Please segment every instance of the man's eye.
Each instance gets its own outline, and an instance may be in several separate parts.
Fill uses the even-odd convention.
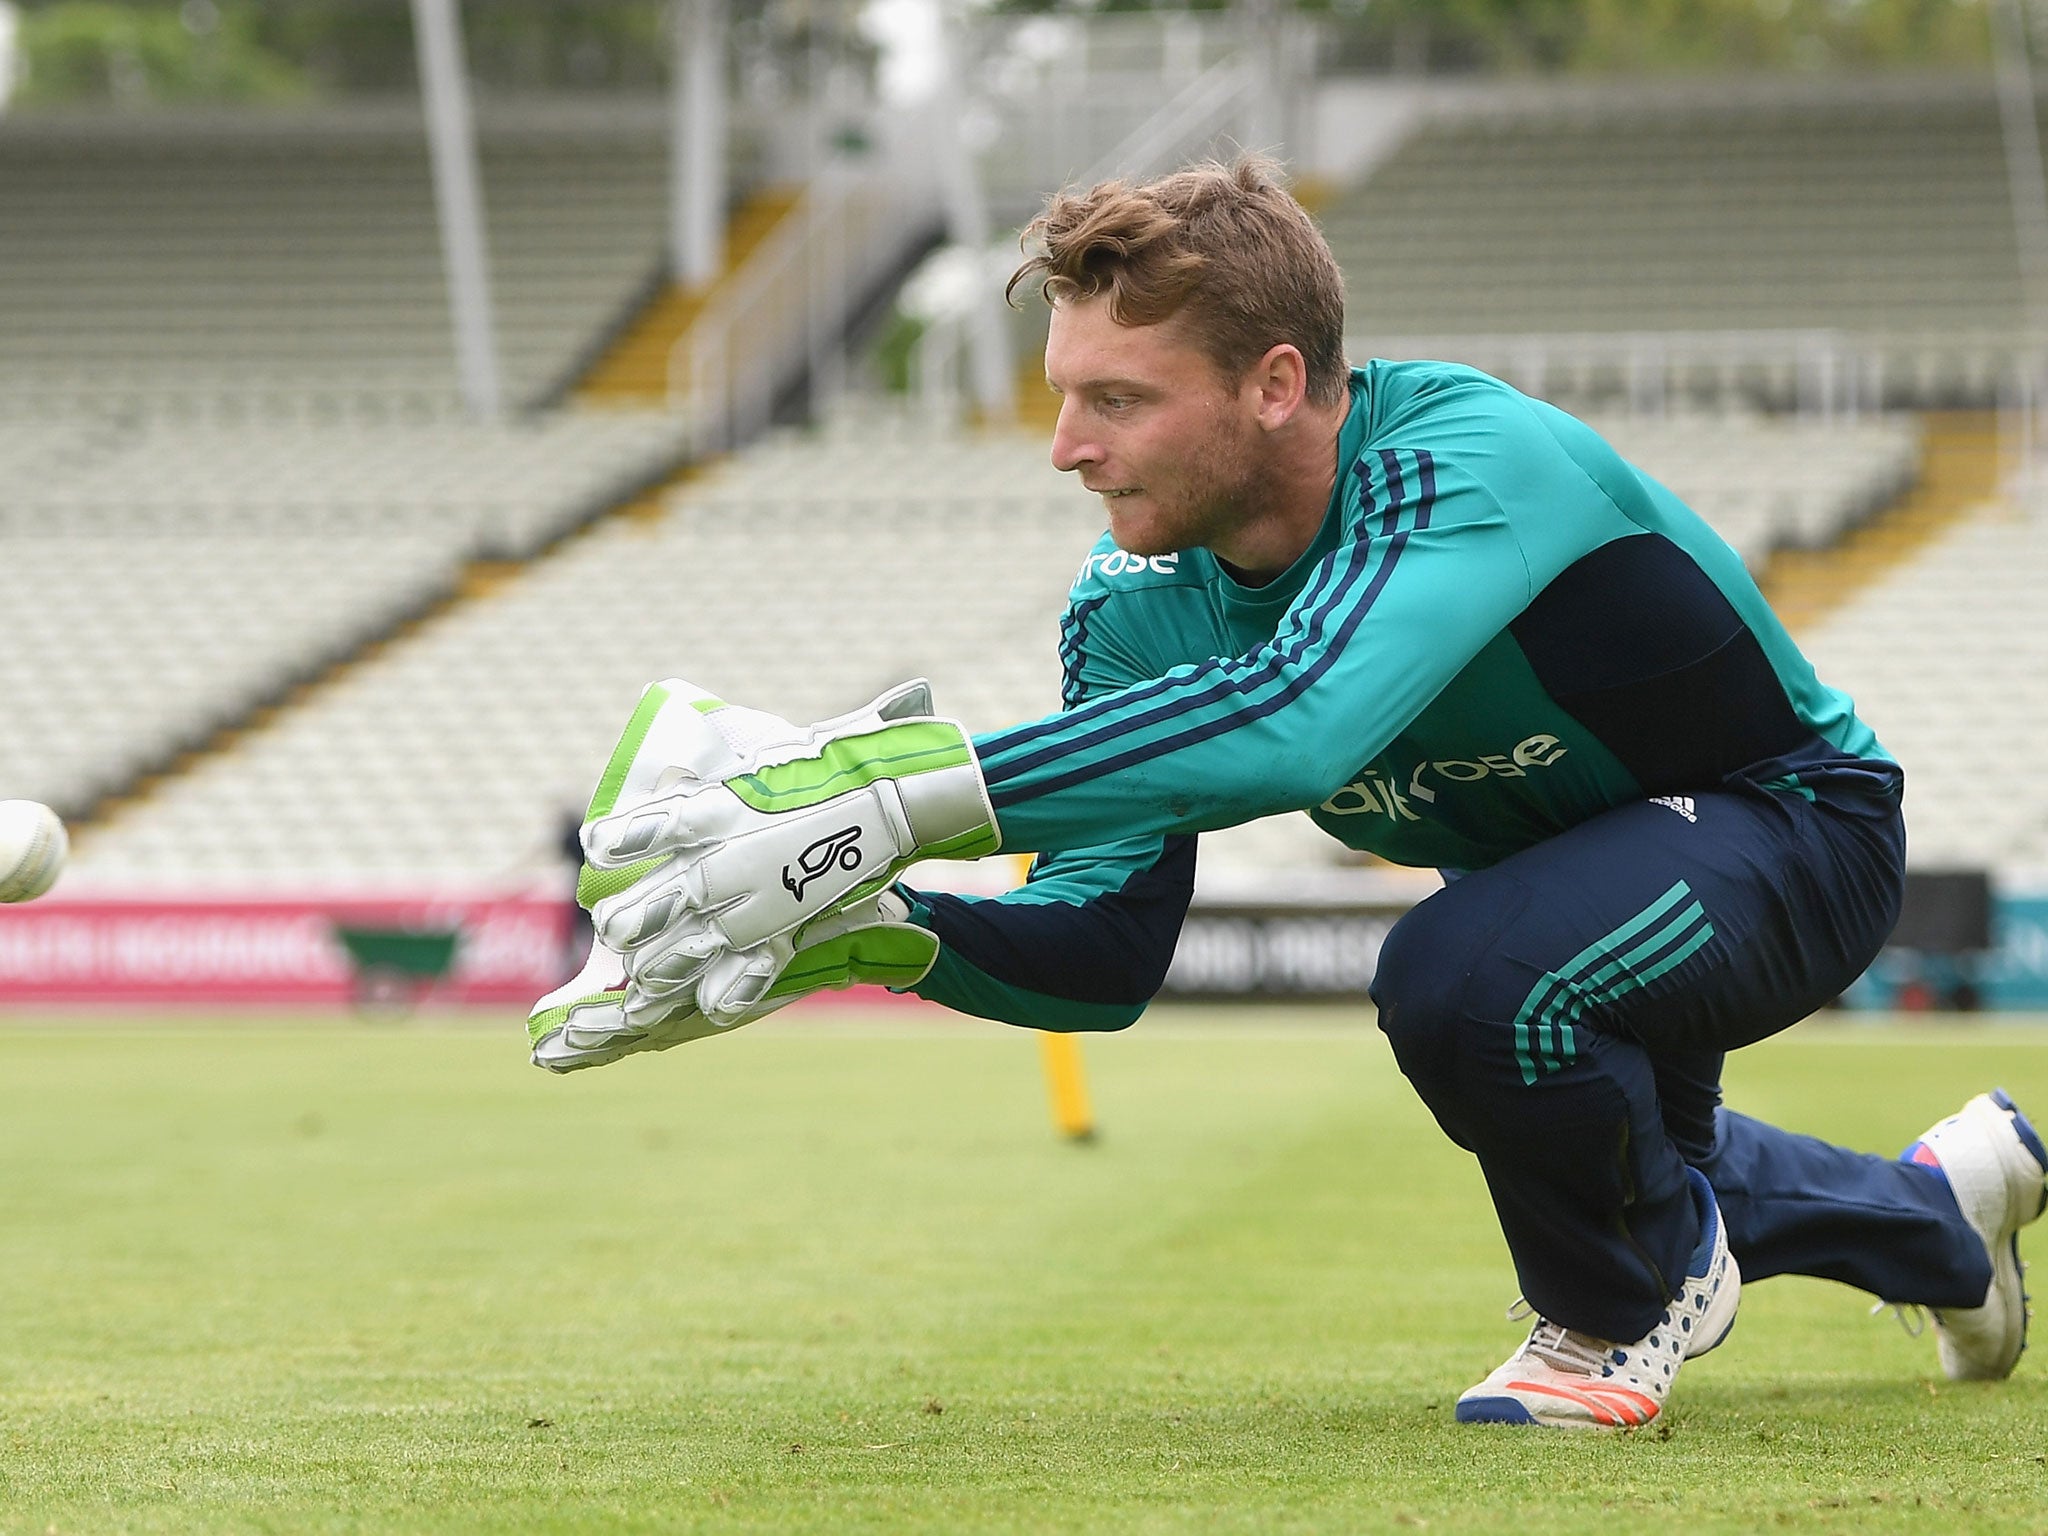
[[[1101,402],[1104,408],[1113,411],[1119,411],[1127,409],[1135,403],[1134,397],[1120,396],[1104,396]]]

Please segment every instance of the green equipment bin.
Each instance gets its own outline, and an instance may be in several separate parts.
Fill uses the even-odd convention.
[[[397,928],[337,923],[334,929],[354,965],[353,998],[358,1009],[404,1011],[414,1005],[451,972],[459,949],[460,929]]]

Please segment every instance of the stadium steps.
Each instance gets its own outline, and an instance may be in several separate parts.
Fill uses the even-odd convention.
[[[424,609],[324,666],[313,676],[290,684],[277,697],[253,707],[243,718],[219,728],[203,743],[178,754],[168,765],[141,776],[130,785],[107,796],[68,823],[74,838],[88,840],[123,816],[146,803],[161,787],[238,748],[282,719],[314,702],[320,695],[365,664],[402,645],[465,606],[486,601],[534,565],[588,537],[597,528],[622,518],[645,523],[663,517],[668,499],[677,488],[701,476],[715,460],[687,463],[569,532],[528,560],[478,559],[465,564],[450,590]]]
[[[801,189],[783,186],[764,189],[750,197],[737,211],[727,228],[722,271],[711,283],[695,287],[665,283],[624,326],[575,387],[574,396],[581,403],[603,405],[643,405],[665,401],[669,391],[668,362],[675,343],[744,264],[747,258],[798,203]]]
[[[433,621],[435,617],[472,592],[472,570],[464,570],[455,591],[383,635],[367,641],[345,657],[330,662],[314,676],[291,684],[276,698],[258,705],[241,719],[217,729],[204,743],[178,753],[169,764],[144,774],[131,784],[100,800],[83,815],[69,820],[68,829],[74,842],[83,845],[124,816],[146,804],[163,786],[195,770],[200,765],[232,752],[348,672]],[[474,562],[475,567],[495,567],[502,562]]]
[[[1993,411],[1950,411],[1925,414],[1919,477],[1898,501],[1823,549],[1782,549],[1773,553],[1759,578],[1765,597],[1795,635],[1809,630],[1892,569],[1919,553],[1973,510],[1997,495],[2000,466],[1998,423]]]
[[[1034,354],[1025,358],[1017,367],[1015,389],[1015,424],[1024,430],[1041,435],[1048,444],[1056,426],[1061,400],[1046,384],[1043,354]]]

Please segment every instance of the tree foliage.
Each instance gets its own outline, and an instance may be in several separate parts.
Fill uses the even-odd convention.
[[[1989,54],[1986,0],[1275,0],[1329,17],[1339,67],[1529,72],[1635,73],[1679,70],[1946,67],[1981,64]],[[16,0],[23,14],[19,42],[26,65],[20,101],[110,100],[119,102],[266,101],[314,95],[410,91],[416,76],[409,0]],[[667,0],[467,0],[462,9],[470,70],[481,86],[519,90],[659,90],[668,78]],[[857,18],[865,0],[732,0],[735,41],[802,73],[806,59],[857,57],[867,49]],[[1224,0],[993,0],[999,11],[1222,9]],[[2048,48],[2048,0],[2025,0],[2037,13],[2035,37]]]
[[[286,99],[307,93],[304,73],[263,44],[255,5],[193,0],[178,8],[115,3],[111,0],[72,0],[26,11],[17,37],[22,62],[21,103],[106,99],[126,106],[151,101],[252,101]]]
[[[1330,16],[1341,61],[1361,67],[1528,72],[1643,72],[1728,69],[1809,69],[1831,67],[1950,67],[1980,64],[1989,57],[1986,0],[1293,0],[1302,9]],[[1144,9],[1149,0],[998,0],[1004,10]],[[2034,35],[2048,48],[2048,15],[2041,16]],[[1221,0],[1190,0],[1189,9],[1213,9]]]

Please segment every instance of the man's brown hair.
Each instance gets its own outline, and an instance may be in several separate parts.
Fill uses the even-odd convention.
[[[1181,315],[1187,339],[1206,353],[1228,380],[1236,381],[1277,343],[1292,343],[1306,358],[1308,397],[1328,406],[1343,400],[1348,376],[1343,347],[1343,282],[1330,248],[1308,214],[1281,184],[1278,164],[1263,156],[1244,155],[1227,164],[1208,161],[1137,186],[1117,179],[1078,193],[1056,193],[1021,236],[1026,248],[1039,247],[1012,275],[1005,292],[1014,305],[1018,285],[1034,282],[1049,305],[1107,295],[1108,315],[1120,325],[1150,325]]]

